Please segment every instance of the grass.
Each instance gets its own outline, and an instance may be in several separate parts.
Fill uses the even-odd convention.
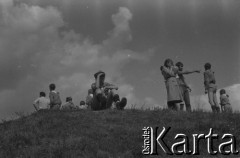
[[[6,121],[0,124],[0,158],[6,158],[10,157],[17,158],[78,158],[106,158],[110,157],[117,158],[167,157],[160,149],[158,156],[145,156],[141,153],[143,144],[142,132],[142,128],[146,126],[158,127],[162,130],[162,127],[171,127],[171,130],[166,138],[166,142],[170,144],[173,142],[173,137],[178,133],[184,133],[190,137],[193,133],[201,134],[199,133],[208,134],[210,128],[213,128],[215,133],[219,134],[220,138],[224,133],[230,133],[236,136],[237,140],[237,146],[240,147],[240,126],[239,122],[240,118],[240,114],[216,114],[196,111],[191,113],[183,112],[176,112],[165,110],[138,110],[134,109],[122,111],[109,110],[103,111],[90,111],[86,110],[72,111],[41,111],[27,116],[21,115],[19,119]],[[207,153],[206,142],[204,141],[200,143],[200,149],[201,155],[194,157],[212,157]],[[218,153],[217,157],[224,157]],[[215,144],[216,149],[219,144]]]

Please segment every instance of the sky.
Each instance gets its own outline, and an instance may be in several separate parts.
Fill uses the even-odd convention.
[[[40,91],[45,91],[48,96],[49,91],[48,87],[50,83],[55,83],[63,101],[71,95],[75,104],[85,99],[87,92],[94,80],[93,74],[99,70],[106,71],[106,81],[119,86],[119,93],[121,97],[127,96],[128,102],[127,107],[143,108],[166,107],[166,90],[163,77],[159,69],[166,58],[171,58],[175,63],[179,61],[183,62],[185,70],[201,69],[201,73],[185,76],[187,83],[192,87],[191,100],[193,108],[198,108],[210,111],[210,106],[204,93],[203,79],[204,63],[210,62],[214,71],[219,89],[225,88],[229,95],[234,110],[240,110],[240,55],[240,0],[183,0],[179,1],[173,0],[124,0],[118,1],[104,0],[0,0],[0,71],[1,75],[0,80],[0,118],[8,117],[16,111],[30,112],[34,111],[32,103],[38,96]]]

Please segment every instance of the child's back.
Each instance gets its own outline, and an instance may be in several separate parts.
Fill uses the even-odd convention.
[[[40,92],[40,97],[36,99],[33,103],[34,106],[36,110],[47,109],[48,109],[50,104],[50,100],[49,99],[45,97],[45,93],[44,92]]]
[[[62,103],[62,101],[61,101],[59,93],[54,91],[52,91],[49,93],[50,103],[50,104],[54,106],[55,105],[61,105]]]
[[[53,109],[59,109],[62,103],[59,92],[56,92],[55,89],[56,88],[55,84],[50,84],[49,87],[50,91],[49,95],[50,103],[50,108]]]

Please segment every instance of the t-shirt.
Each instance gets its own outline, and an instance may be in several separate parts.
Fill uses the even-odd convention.
[[[215,86],[216,82],[214,74],[215,73],[211,70],[206,70],[204,73],[204,81],[205,89],[212,87],[216,87],[216,84]]]
[[[36,99],[33,103],[34,105],[37,109],[37,110],[44,109],[48,109],[50,104],[50,100],[48,98],[44,97],[40,97]]]

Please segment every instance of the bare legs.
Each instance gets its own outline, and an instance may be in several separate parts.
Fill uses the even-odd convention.
[[[208,90],[208,94],[209,102],[211,106],[213,112],[220,112],[219,103],[218,105],[216,94],[216,88],[209,88]]]

